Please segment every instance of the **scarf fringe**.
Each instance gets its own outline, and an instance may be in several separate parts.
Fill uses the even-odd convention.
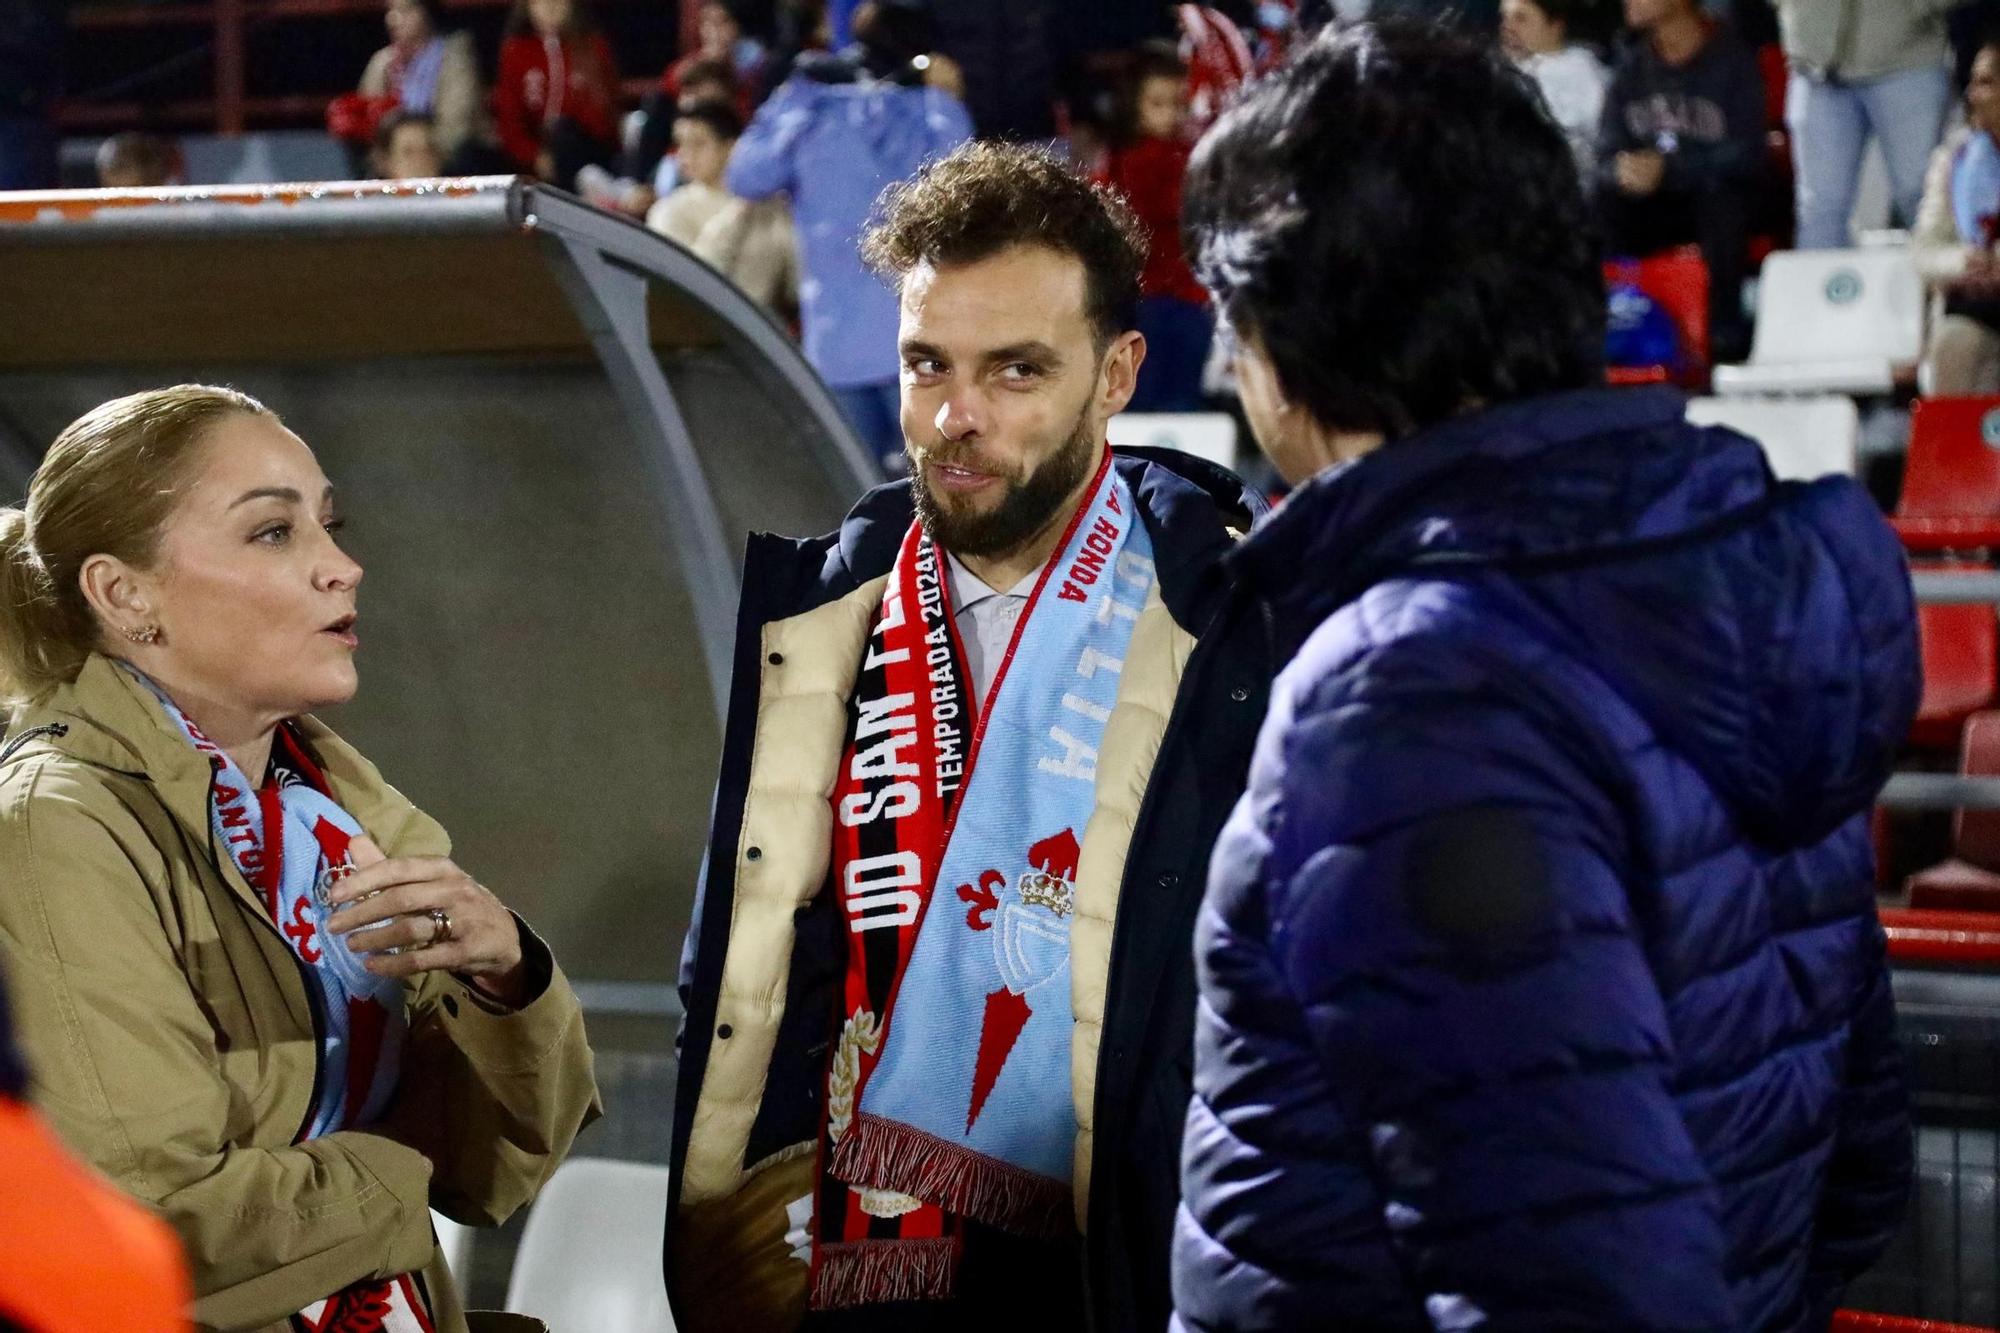
[[[959,1243],[951,1237],[903,1240],[880,1240],[828,1243],[820,1245],[808,1303],[812,1310],[830,1310],[895,1301],[938,1300],[949,1298]]]
[[[861,1112],[833,1152],[829,1174],[849,1184],[909,1194],[963,1217],[1030,1239],[1055,1240],[1075,1234],[1070,1184],[1049,1178],[938,1138],[912,1126]]]

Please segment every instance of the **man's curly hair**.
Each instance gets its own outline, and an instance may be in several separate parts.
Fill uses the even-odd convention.
[[[884,190],[862,243],[862,258],[894,285],[920,264],[954,265],[978,262],[1016,245],[1041,246],[1079,259],[1086,274],[1086,309],[1100,349],[1134,325],[1148,241],[1144,229],[1125,202],[1110,189],[1088,182],[1048,150],[1012,144],[974,141],[926,165],[914,177]]]

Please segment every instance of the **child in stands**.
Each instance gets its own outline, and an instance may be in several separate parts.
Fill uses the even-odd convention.
[[[1197,411],[1202,409],[1201,379],[1214,329],[1206,295],[1184,260],[1179,234],[1181,181],[1189,161],[1187,68],[1169,44],[1150,44],[1140,51],[1123,119],[1121,145],[1108,154],[1103,179],[1126,198],[1149,233],[1149,244],[1137,324],[1148,349],[1129,410],[1141,412]]]
[[[494,99],[495,116],[503,147],[516,166],[564,188],[570,188],[583,166],[608,164],[617,149],[617,72],[610,47],[577,0],[517,0],[508,20]]]

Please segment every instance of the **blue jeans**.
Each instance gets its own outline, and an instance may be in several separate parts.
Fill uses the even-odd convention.
[[[892,475],[901,471],[904,451],[904,438],[900,420],[900,398],[898,381],[889,381],[831,388],[834,398],[866,450]]]
[[[1930,155],[1939,143],[1951,99],[1950,74],[1941,63],[1859,83],[1831,84],[1793,72],[1787,94],[1786,117],[1791,133],[1796,185],[1797,243],[1800,249],[1841,249],[1851,244],[1849,227],[1866,145],[1871,134],[1882,144],[1896,213],[1905,227],[1915,220]]]
[[[1137,329],[1146,338],[1146,356],[1140,367],[1135,393],[1127,409],[1134,412],[1196,412],[1204,409],[1201,380],[1213,334],[1214,322],[1210,308],[1171,296],[1142,298],[1137,311]]]

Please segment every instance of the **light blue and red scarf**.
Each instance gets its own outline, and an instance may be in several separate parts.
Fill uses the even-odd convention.
[[[152,680],[133,670],[190,744],[207,758],[211,771],[209,810],[212,836],[258,895],[298,962],[309,985],[318,1043],[314,1099],[294,1142],[377,1121],[395,1091],[407,1023],[402,982],[369,973],[341,939],[326,931],[328,891],[354,869],[349,843],[365,832],[333,798],[324,775],[292,727],[282,724],[274,737],[269,774],[254,788],[233,758],[212,741]],[[435,1333],[419,1284],[408,1274],[380,1282],[362,1281],[298,1313],[292,1323],[302,1333]]]
[[[972,699],[940,552],[915,523],[903,541],[857,680],[851,734],[835,789],[834,883],[848,928],[849,959],[841,1028],[830,1063],[812,1258],[811,1304],[819,1309],[950,1296],[968,1219],[1025,1237],[1058,1238],[1072,1230],[1071,1177],[1076,1122],[1071,1090],[1070,934],[1080,842],[1094,806],[1096,761],[1135,623],[1155,580],[1149,535],[1107,453],[1087,496],[1035,587],[983,704]]]

